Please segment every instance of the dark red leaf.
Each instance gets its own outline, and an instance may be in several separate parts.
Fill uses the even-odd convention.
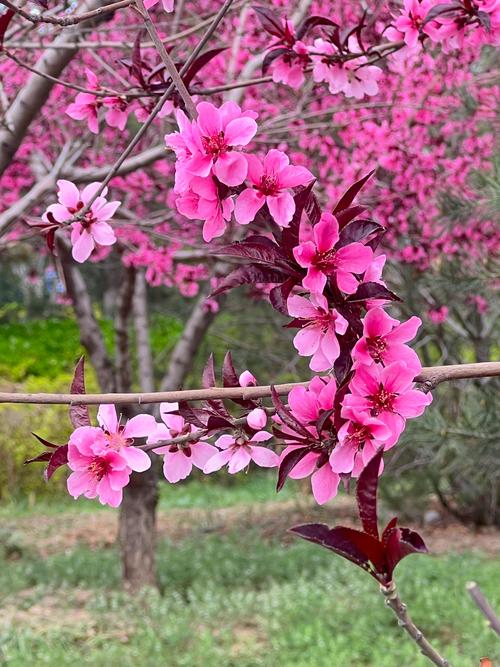
[[[295,433],[293,434],[287,433],[273,425],[272,429],[275,436],[280,439],[285,441],[289,441],[291,444],[295,443],[310,447],[313,441],[312,435],[306,438],[299,436]]]
[[[341,383],[349,372],[352,366],[352,339],[348,336],[339,336],[338,340],[339,340],[340,353],[334,364],[334,373],[339,385]]]
[[[366,210],[366,207],[362,206],[353,206],[340,211],[335,214],[339,225],[339,229],[341,230],[351,221]]]
[[[364,185],[373,174],[374,174],[375,170],[373,170],[351,186],[341,198],[333,211],[334,214],[337,214],[338,212],[348,208]]]
[[[306,438],[310,439],[311,435],[307,430],[293,415],[288,408],[284,405],[274,387],[271,387],[271,393],[272,401],[277,413],[283,423],[294,431]]]
[[[308,218],[312,225],[314,225],[318,223],[321,217],[321,209],[318,201],[315,195],[311,194],[306,203],[305,208]],[[313,180],[311,186],[316,182]]]
[[[300,447],[293,450],[285,456],[279,466],[276,490],[278,493],[283,487],[289,474],[293,469],[310,451],[310,447]]]
[[[439,16],[462,9],[462,5],[458,2],[453,3],[444,3],[433,6],[427,14],[424,19],[422,23],[422,27],[423,27],[438,16]]]
[[[214,58],[227,49],[227,47],[219,47],[207,51],[202,54],[195,59],[183,77],[182,77],[185,84],[188,87],[190,83],[197,73]]]
[[[54,448],[54,449],[62,445],[60,445],[52,443],[39,436],[35,433],[32,432],[32,434],[39,442],[45,446],[50,448]]]
[[[62,466],[67,464],[68,460],[68,445],[62,445],[55,450],[52,455],[50,459],[47,467],[44,473],[45,480],[49,481],[52,476],[58,468]]]
[[[314,196],[312,191],[315,181],[313,180],[306,186],[297,189],[294,195],[295,211],[289,226],[282,230],[280,246],[284,249],[288,257],[293,258],[293,248],[299,244],[299,231],[302,215],[307,206],[312,207],[312,200]]]
[[[270,34],[281,39],[285,36],[284,29],[279,14],[272,10],[261,6],[254,6],[253,9],[257,15],[264,29]]]
[[[37,4],[41,6],[45,9],[48,9],[48,0],[34,0]]]
[[[143,88],[146,89],[148,88],[144,79],[143,72],[142,74],[143,67],[143,63],[141,55],[141,44],[142,30],[139,30],[134,41],[132,52],[132,57],[131,61],[130,70],[131,75],[135,77]]]
[[[264,75],[267,71],[272,62],[278,58],[284,55],[290,53],[291,55],[295,53],[290,49],[283,47],[273,49],[266,54],[263,60],[262,65],[262,74]]]
[[[427,553],[427,549],[425,544],[419,534],[409,529],[395,527],[388,531],[386,535],[385,546],[387,565],[387,584],[391,581],[394,570],[400,561],[409,555],[416,553]]]
[[[35,457],[28,459],[24,461],[24,464],[28,464],[36,462],[46,462],[50,460],[54,452],[50,451],[45,451]]]
[[[229,350],[225,356],[223,364],[222,374],[224,387],[239,387],[239,379],[233,364],[231,352]]]
[[[48,231],[46,235],[46,241],[47,247],[49,251],[53,256],[55,252],[55,237],[56,229],[57,228],[53,227],[48,230]]]
[[[325,524],[306,524],[292,527],[289,532],[291,532],[307,540],[320,545],[333,551],[339,555],[352,562],[372,574],[368,559],[362,551],[346,537],[342,530],[339,533],[339,527],[331,529]]]
[[[316,430],[321,437],[321,433],[324,429],[327,421],[332,425],[330,418],[331,418],[335,411],[335,407],[331,409],[322,411],[319,416],[316,423]]]
[[[4,37],[9,24],[15,12],[11,9],[6,9],[0,16],[0,50],[2,50]]]
[[[380,541],[374,536],[368,533],[347,527],[338,526],[332,529],[329,539],[335,544],[339,539],[354,546],[358,553],[362,553],[366,560],[373,564],[373,566],[377,573],[382,574],[386,571],[386,561],[383,547]]]
[[[289,277],[288,272],[284,270],[275,268],[271,268],[257,264],[251,264],[239,267],[226,276],[210,296],[216,296],[236,287],[249,284],[255,285],[257,283],[282,283]]]
[[[381,540],[384,545],[386,544],[389,535],[394,528],[397,527],[398,519],[398,517],[393,517],[384,529]]]
[[[270,302],[274,309],[283,314],[288,316],[287,304],[287,300],[293,288],[297,282],[295,278],[290,278],[283,283],[271,289],[269,295]]]
[[[339,239],[335,247],[340,248],[345,246],[351,243],[358,242],[363,239],[376,232],[381,232],[385,231],[383,227],[375,221],[367,219],[361,219],[359,220],[355,220],[346,225],[340,232]]]
[[[229,256],[250,259],[255,262],[274,265],[285,260],[284,256],[279,247],[270,238],[259,236],[252,236],[243,241],[219,248],[215,249],[212,254],[219,256]]]
[[[357,485],[357,500],[359,516],[365,532],[379,539],[377,511],[377,492],[379,477],[380,466],[383,455],[382,447],[374,456],[364,468],[360,474]]]
[[[72,425],[76,428],[83,426],[91,426],[91,421],[87,405],[70,405],[69,410],[69,414]],[[70,394],[85,394],[84,363],[84,357],[82,356],[79,360],[75,368],[74,374],[70,390]]]
[[[194,408],[188,403],[184,401],[179,402],[179,407],[177,411],[179,415],[183,417],[185,421],[201,429],[205,429],[209,417],[209,413],[205,410],[198,408]]]
[[[208,418],[207,427],[210,430],[216,430],[228,428],[232,428],[233,426],[232,422],[222,417],[212,415]]]
[[[382,285],[375,282],[367,282],[360,284],[356,292],[348,297],[348,302],[352,303],[364,301],[371,299],[384,299],[392,301],[402,301],[399,297]]]
[[[297,40],[302,40],[307,34],[310,30],[317,26],[324,26],[339,27],[336,23],[326,17],[320,16],[311,16],[306,19],[297,27],[296,36]]]
[[[214,359],[213,353],[211,353],[204,368],[202,376],[202,384],[203,388],[212,388],[216,386]]]

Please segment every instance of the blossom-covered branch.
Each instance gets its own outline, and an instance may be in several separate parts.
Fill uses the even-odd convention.
[[[306,386],[307,382],[251,386],[236,388],[206,388],[182,390],[163,392],[142,392],[99,394],[25,393],[17,392],[0,392],[0,403],[49,404],[75,405],[126,404],[135,404],[139,405],[166,402],[191,401],[199,401],[217,399],[239,399],[244,400],[271,397],[273,387],[280,394],[285,395],[295,387]],[[483,362],[479,363],[429,367],[425,367],[415,376],[414,381],[423,384],[427,390],[433,389],[443,382],[465,379],[476,379],[500,376],[500,362]]]

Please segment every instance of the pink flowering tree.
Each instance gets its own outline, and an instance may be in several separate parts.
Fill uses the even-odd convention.
[[[474,199],[468,178],[479,168],[492,170],[493,132],[488,126],[499,90],[488,74],[488,61],[500,35],[500,5],[497,0],[407,1],[399,6],[373,2],[361,13],[358,3],[312,2],[243,8],[237,3],[191,3],[84,0],[65,15],[45,1],[36,10],[7,0],[0,6],[1,102],[4,116],[0,132],[2,189],[0,252],[26,245],[56,265],[102,393],[90,396],[85,390],[83,361],[78,364],[67,401],[73,430],[64,445],[36,436],[46,449],[30,461],[47,462],[46,477],[67,465],[69,494],[121,508],[120,532],[125,579],[133,590],[155,582],[154,535],[157,460],[168,483],[176,484],[197,469],[208,475],[225,467],[230,475],[253,467],[275,468],[278,492],[288,480],[308,478],[317,503],[331,502],[341,489],[356,485],[362,530],[314,525],[294,527],[295,534],[328,548],[368,571],[379,583],[390,607],[424,654],[436,665],[448,664],[414,626],[399,598],[393,576],[397,563],[408,554],[426,552],[423,538],[392,520],[380,535],[377,524],[376,491],[386,451],[397,446],[409,420],[420,417],[432,400],[431,390],[447,379],[499,375],[498,363],[426,368],[410,345],[422,322],[412,310],[426,299],[426,318],[438,327],[448,320],[449,308],[425,282],[450,255],[469,268],[498,250],[498,230],[490,213],[473,209],[466,225],[447,226],[440,217],[439,183]],[[296,330],[292,346],[314,372],[295,385],[258,385],[250,370],[236,369],[229,351],[218,380],[212,356],[204,368],[201,390],[177,391],[185,382],[206,331],[223,306],[226,292],[246,287],[278,313],[284,327]],[[159,382],[155,376],[148,327],[148,294],[155,286],[174,290],[196,301]],[[117,276],[113,313],[115,353],[106,347],[90,293],[88,265],[96,263]],[[44,401],[17,393],[1,399],[14,402]],[[475,310],[486,312],[490,306],[471,292]],[[87,405],[100,404],[96,425],[92,425]],[[407,305],[396,295],[397,287],[409,287]],[[472,100],[467,106],[459,96],[465,86]]]

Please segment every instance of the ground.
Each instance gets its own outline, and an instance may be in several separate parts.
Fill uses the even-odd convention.
[[[117,512],[97,509],[92,503],[42,503],[30,509],[11,505],[0,509],[0,546],[4,548],[0,575],[0,665],[15,667],[80,665],[133,667],[351,667],[423,667],[426,663],[396,625],[370,577],[325,550],[293,538],[285,530],[292,525],[309,520],[355,524],[352,500],[343,495],[327,508],[316,508],[308,496],[287,491],[281,500],[272,497],[272,481],[265,476],[231,488],[192,484],[164,489],[159,520],[158,568],[161,591],[147,591],[135,600],[120,591],[118,555],[114,546]],[[491,530],[472,531],[442,516],[439,524],[421,528],[433,555],[409,557],[398,569],[398,586],[414,617],[454,667],[477,667],[483,654],[500,661],[499,643],[465,593],[465,582],[476,579],[493,604],[500,610],[500,532]]]

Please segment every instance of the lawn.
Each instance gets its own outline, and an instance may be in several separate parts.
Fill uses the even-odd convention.
[[[419,667],[427,664],[403,634],[386,608],[374,582],[364,573],[319,547],[295,540],[283,541],[283,530],[262,532],[259,522],[270,509],[271,482],[263,477],[235,487],[232,494],[216,485],[187,484],[177,488],[165,487],[162,497],[162,516],[174,512],[214,512],[233,501],[244,507],[252,501],[253,511],[243,515],[245,520],[222,531],[208,528],[205,520],[183,538],[162,537],[157,551],[161,592],[148,591],[135,600],[120,592],[118,555],[114,547],[100,546],[92,548],[83,543],[49,551],[42,558],[31,536],[22,534],[38,517],[24,509],[14,519],[21,546],[18,551],[6,548],[0,570],[0,664],[11,667],[82,665],[132,667]],[[464,592],[466,581],[476,579],[493,605],[500,609],[500,561],[479,553],[467,552],[407,558],[398,569],[398,585],[412,615],[455,667],[477,667],[481,655],[500,661],[500,645]],[[43,507],[43,521],[82,520],[85,514],[69,513],[64,502],[57,516],[54,508]],[[294,502],[292,491],[287,497],[271,506],[274,513],[286,512]],[[12,524],[4,510],[1,521],[4,530]],[[96,513],[97,519],[111,517],[112,511]]]

